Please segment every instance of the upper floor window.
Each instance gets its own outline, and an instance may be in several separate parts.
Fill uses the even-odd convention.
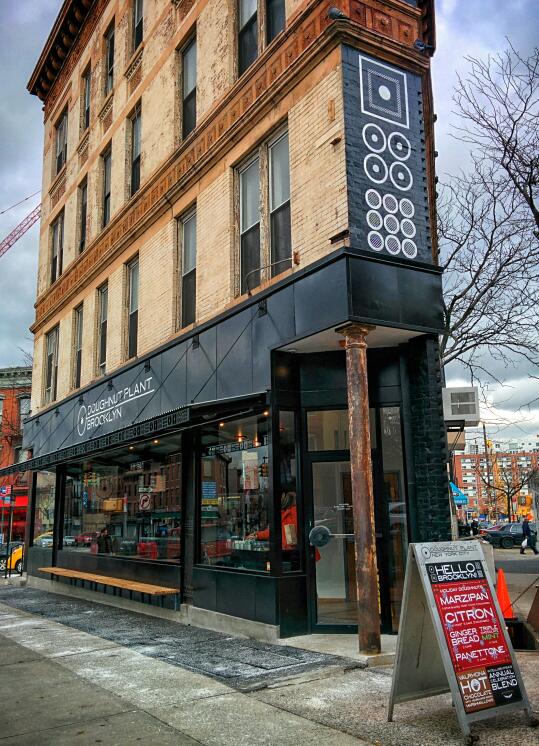
[[[82,130],[84,131],[90,126],[90,113],[91,91],[91,70],[89,65],[82,77],[82,119],[81,117]]]
[[[131,196],[138,191],[140,184],[141,139],[141,105],[139,101],[131,118],[131,169],[130,192]]]
[[[137,355],[138,333],[138,304],[139,282],[139,260],[137,255],[127,266],[127,307],[128,312],[127,325],[127,355],[128,359]]]
[[[276,275],[292,266],[290,202],[289,148],[288,133],[284,132],[261,146],[256,153],[239,172],[240,266],[240,290],[242,294],[251,290],[263,280]],[[261,225],[269,225],[269,232],[261,231]]]
[[[285,10],[285,0],[266,0],[266,40],[268,44],[285,28],[286,15]]]
[[[86,246],[87,228],[87,179],[85,178],[79,187],[79,253],[83,252]]]
[[[197,74],[197,65],[196,36],[187,45],[182,52],[182,134],[183,138],[187,137],[194,129],[196,125],[196,96]]]
[[[112,165],[112,152],[110,146],[107,151],[102,156],[103,180],[102,216],[102,226],[105,227],[110,220],[111,212],[111,187]]]
[[[73,388],[79,388],[81,384],[82,358],[83,323],[83,306],[82,304],[74,310],[74,327],[73,334],[74,338],[73,351]]]
[[[142,42],[143,38],[143,0],[133,0],[133,52],[137,49]]]
[[[58,277],[62,274],[63,266],[64,223],[64,213],[63,209],[52,225],[51,250],[50,277],[51,284],[55,282]]]
[[[105,84],[104,88],[106,97],[112,90],[114,85],[114,60],[115,38],[115,32],[114,23],[112,23],[105,35],[105,54],[104,58],[105,62]]]
[[[106,371],[107,343],[108,298],[108,284],[106,283],[97,290],[98,298],[98,309],[97,348],[97,366],[98,374],[104,375]]]
[[[240,75],[254,62],[258,55],[258,15],[257,0],[239,0],[239,22],[238,45],[238,69]]]
[[[45,379],[44,402],[46,404],[55,401],[57,393],[58,352],[59,327],[57,326],[46,334],[45,347],[46,360],[45,365]]]
[[[241,293],[243,294],[260,283],[261,250],[260,237],[260,223],[261,219],[260,204],[260,167],[259,158],[255,157],[240,173],[240,255]]]
[[[181,219],[180,224],[181,258],[182,256],[181,269],[181,326],[184,327],[190,324],[194,323],[196,314],[196,211],[193,210]]]
[[[291,267],[292,263],[290,199],[289,150],[288,133],[285,133],[269,146],[269,182],[270,250],[271,275],[274,276]]]
[[[21,395],[19,398],[19,417],[21,422],[24,422],[30,414],[30,410],[31,400],[29,395]]]
[[[56,175],[60,172],[67,160],[67,138],[68,116],[68,110],[66,106],[56,125]]]

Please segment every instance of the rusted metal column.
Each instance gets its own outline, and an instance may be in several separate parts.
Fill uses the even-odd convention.
[[[369,325],[352,323],[336,330],[345,337],[348,402],[351,473],[351,484],[355,541],[355,555],[359,649],[360,653],[373,654],[380,652],[380,621],[373,492],[367,367],[367,335],[375,328]]]

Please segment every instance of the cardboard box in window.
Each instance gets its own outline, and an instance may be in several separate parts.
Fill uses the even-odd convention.
[[[115,498],[113,499],[104,499],[102,502],[102,512],[121,512],[123,509],[123,500],[120,498]]]

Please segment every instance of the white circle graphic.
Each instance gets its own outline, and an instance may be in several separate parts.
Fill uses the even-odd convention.
[[[378,230],[382,228],[383,222],[382,217],[380,213],[374,210],[369,210],[366,216],[367,223],[370,228],[374,230]]]
[[[393,235],[388,235],[385,240],[385,246],[388,252],[393,255],[397,255],[400,251],[401,247],[399,239]]]
[[[417,247],[414,241],[405,238],[402,242],[402,252],[407,258],[412,259],[416,257],[418,252]]]
[[[388,146],[391,153],[397,160],[404,161],[410,157],[411,151],[411,145],[409,140],[400,132],[395,131],[390,134],[388,141]]]
[[[400,211],[402,215],[408,218],[412,218],[415,213],[415,207],[413,203],[407,198],[401,198],[399,205]]]
[[[414,223],[408,218],[404,218],[401,222],[400,227],[403,234],[407,238],[414,238],[416,234],[416,227]]]
[[[86,416],[87,410],[85,405],[82,405],[79,409],[77,420],[77,431],[79,436],[83,437],[86,427]]]
[[[368,123],[363,127],[362,134],[365,145],[374,153],[382,153],[386,147],[386,137],[382,129],[377,125],[373,123]]]
[[[380,251],[384,245],[384,241],[382,236],[379,232],[371,231],[368,235],[367,239],[368,241],[369,247],[375,251]]]
[[[392,213],[396,213],[398,209],[398,200],[393,195],[389,194],[385,194],[383,198],[383,202],[384,208],[387,212]]]
[[[400,225],[398,219],[393,215],[390,214],[385,216],[384,221],[384,226],[389,234],[394,234],[398,233]]]
[[[364,158],[364,170],[369,179],[375,183],[380,184],[386,181],[388,173],[387,166],[382,158],[378,155],[371,153]]]
[[[391,93],[390,89],[386,86],[384,85],[380,85],[378,89],[378,93],[380,97],[381,98],[385,101],[389,101],[391,98]]]
[[[382,204],[382,198],[380,194],[377,190],[373,189],[368,189],[365,195],[365,199],[368,206],[373,209],[379,209]]]
[[[389,170],[390,179],[394,186],[401,191],[407,191],[413,186],[413,177],[408,167],[403,162],[396,161],[391,166]]]

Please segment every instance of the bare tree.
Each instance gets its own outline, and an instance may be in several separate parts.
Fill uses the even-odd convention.
[[[472,57],[465,58],[471,67],[466,78],[459,78],[454,98],[460,118],[460,123],[456,128],[457,137],[471,146],[473,159],[478,165],[488,164],[490,176],[498,187],[503,188],[521,218],[533,221],[535,237],[539,237],[539,47],[535,48],[528,57],[521,55],[511,44],[508,49],[498,55],[482,60]]]
[[[460,79],[455,96],[459,116],[458,137],[471,147],[470,168],[467,173],[452,177],[442,186],[438,209],[440,248],[440,264],[444,270],[444,308],[446,331],[441,340],[442,364],[458,361],[468,369],[472,378],[494,377],[486,361],[490,358],[511,366],[520,358],[539,366],[539,221],[538,196],[539,156],[539,49],[525,59],[511,48],[502,54],[483,61],[468,57],[470,71],[466,79]]]

